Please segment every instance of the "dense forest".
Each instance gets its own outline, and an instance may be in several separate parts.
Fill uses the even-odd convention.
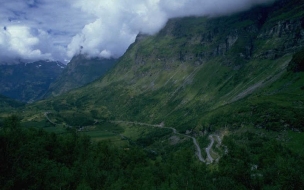
[[[247,131],[240,135],[229,135],[224,138],[223,143],[228,149],[218,163],[207,165],[193,159],[193,151],[181,148],[177,150],[169,151],[165,154],[152,154],[143,148],[132,144],[127,148],[117,147],[108,142],[94,142],[88,137],[71,130],[63,134],[48,133],[40,129],[22,127],[17,116],[11,116],[4,121],[0,129],[0,183],[1,189],[304,189],[304,158],[300,154],[295,154],[279,141],[271,138]]]

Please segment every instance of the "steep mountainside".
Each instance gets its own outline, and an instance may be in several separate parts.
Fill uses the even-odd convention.
[[[70,61],[65,69],[57,80],[51,84],[49,89],[45,96],[45,97],[50,96],[57,96],[70,90],[76,88],[83,86],[93,81],[102,76],[115,64],[116,60],[114,59],[109,59],[87,58],[83,55],[76,56]]]
[[[83,88],[71,92],[63,96],[35,105],[43,109],[57,110],[63,118],[68,116],[73,110],[77,112],[81,111],[88,118],[101,118],[105,116],[123,120],[142,121],[153,123],[165,122],[169,126],[175,126],[181,130],[192,129],[201,129],[207,126],[225,124],[227,118],[211,119],[215,117],[229,117],[231,113],[235,118],[241,118],[239,113],[248,119],[249,115],[255,113],[257,118],[262,116],[253,110],[264,110],[267,116],[265,105],[281,110],[287,109],[298,118],[303,109],[303,73],[287,72],[287,67],[292,58],[293,54],[300,51],[304,43],[304,19],[303,2],[295,0],[291,1],[282,0],[269,7],[258,7],[246,12],[218,18],[200,18],[194,17],[174,19],[169,21],[164,29],[155,36],[147,36],[139,35],[136,41],[119,61],[115,67],[106,76]],[[286,121],[283,126],[292,125]],[[231,119],[230,124],[236,124]],[[91,115],[93,109],[95,114]],[[225,121],[219,123],[220,119]]]
[[[23,63],[11,65],[0,65],[0,93],[6,96],[20,101],[27,102],[32,102],[41,99],[44,94],[49,87],[50,83],[52,83],[59,75],[62,71],[65,65],[59,62],[43,61],[36,61],[38,62],[28,63],[27,64]]]
[[[2,169],[1,185],[12,189],[46,187],[50,184],[55,188],[70,189],[304,189],[304,68],[304,0],[277,0],[273,5],[258,7],[241,13],[213,18],[193,17],[173,19],[168,22],[164,29],[154,36],[138,35],[136,41],[118,61],[113,68],[102,77],[83,87],[72,90],[64,94],[27,105],[19,112],[23,128],[18,128],[15,116],[5,120],[6,128],[0,132],[3,144]],[[38,130],[26,128],[35,126]]]

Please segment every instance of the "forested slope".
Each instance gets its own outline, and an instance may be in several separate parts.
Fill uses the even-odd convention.
[[[241,136],[231,136],[225,139],[225,143],[229,151],[220,161],[216,168],[207,168],[205,164],[193,161],[190,150],[180,147],[176,150],[168,149],[166,155],[158,156],[137,146],[133,146],[123,149],[112,145],[108,142],[92,143],[88,137],[79,135],[72,131],[61,136],[32,128],[28,129],[21,128],[15,115],[6,120],[5,127],[0,129],[0,140],[1,144],[0,155],[0,183],[1,189],[258,189],[265,188],[288,189],[304,189],[304,177],[303,172],[304,158],[294,154],[286,147],[266,136],[261,136],[248,132]]]

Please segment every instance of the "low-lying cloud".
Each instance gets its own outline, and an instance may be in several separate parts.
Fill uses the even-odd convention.
[[[45,59],[58,60],[62,61],[71,59],[76,54],[82,53],[94,57],[118,57],[122,55],[131,43],[133,43],[138,33],[153,34],[157,33],[166,23],[171,18],[189,16],[213,16],[227,14],[247,9],[258,4],[271,3],[275,0],[164,0],[92,0],[88,1],[84,0],[16,0],[1,3],[0,12],[0,22],[2,29],[0,27],[0,58],[4,60],[12,58],[16,58],[30,60]]]

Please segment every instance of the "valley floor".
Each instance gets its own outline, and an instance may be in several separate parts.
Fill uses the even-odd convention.
[[[203,147],[202,149],[200,145],[195,137],[190,135],[186,134],[179,133],[177,129],[172,127],[165,127],[165,126],[164,122],[163,122],[159,124],[151,124],[140,122],[134,121],[136,122],[130,121],[120,121],[116,120],[114,121],[110,121],[110,123],[117,124],[118,124],[124,127],[125,126],[132,125],[139,126],[150,127],[162,130],[163,129],[168,129],[172,130],[172,133],[176,135],[181,136],[188,138],[192,140],[195,147],[197,157],[201,162],[209,164],[214,162],[214,161],[218,162],[220,158],[220,155],[215,151],[214,147],[220,148],[221,144],[221,137],[218,135],[214,134],[210,134],[208,138],[210,139],[210,143],[205,149],[204,147],[207,157],[203,159],[202,153]],[[49,118],[48,115],[51,112],[44,112],[45,117],[50,123],[54,125],[58,125]],[[81,131],[87,128],[92,128],[92,126],[79,126],[79,131]],[[121,134],[117,134],[117,135],[125,138],[129,138],[127,137],[126,137]],[[73,128],[73,126],[69,126],[67,127]],[[98,122],[96,119],[95,124]]]

